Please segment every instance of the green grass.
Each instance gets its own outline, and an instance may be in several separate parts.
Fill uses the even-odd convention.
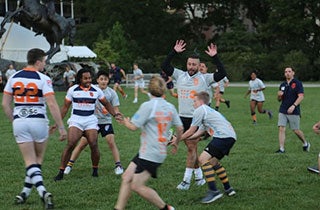
[[[183,177],[185,165],[186,148],[181,142],[177,156],[169,155],[159,170],[158,179],[152,179],[148,184],[157,191],[164,200],[179,210],[208,209],[243,209],[247,210],[266,209],[320,209],[319,189],[320,185],[319,176],[306,171],[307,166],[316,164],[317,155],[320,150],[320,138],[312,132],[312,126],[316,121],[320,120],[318,108],[320,107],[318,88],[305,88],[305,98],[302,104],[302,111],[301,128],[312,145],[309,153],[302,152],[301,141],[287,128],[286,149],[286,154],[273,154],[278,148],[278,139],[277,116],[279,103],[276,99],[277,88],[267,88],[264,92],[266,97],[265,108],[270,109],[274,112],[274,118],[270,121],[266,115],[257,114],[258,126],[252,126],[249,108],[249,100],[243,97],[247,89],[246,87],[231,87],[226,89],[225,98],[231,100],[231,108],[227,109],[225,104],[221,104],[220,110],[233,125],[237,133],[238,139],[229,156],[223,159],[222,163],[228,172],[229,179],[237,194],[233,197],[224,197],[213,203],[205,205],[198,202],[207,190],[207,186],[197,187],[192,185],[189,191],[178,191],[176,187]],[[73,171],[62,181],[56,183],[52,180],[58,171],[61,153],[66,143],[58,141],[56,132],[50,139],[43,166],[43,174],[46,187],[54,196],[56,209],[65,209],[69,210],[78,209],[112,209],[117,199],[121,178],[113,173],[113,161],[110,150],[104,140],[99,136],[99,144],[101,155],[99,178],[91,178],[91,164],[89,147],[85,150],[77,161]],[[0,209],[42,209],[42,204],[35,189],[25,205],[18,206],[13,204],[14,196],[20,192],[23,183],[25,171],[20,153],[13,137],[11,123],[6,119],[1,107],[0,117],[1,121],[1,142],[0,163],[1,167],[0,186]],[[122,126],[114,123],[116,134],[116,141],[119,148],[123,165],[127,166],[133,156],[137,153],[139,145],[139,131],[133,132],[126,129]],[[125,101],[121,99],[121,112],[130,117],[136,111],[143,100],[147,100],[146,96],[139,93],[139,104],[133,104],[133,89],[126,89],[130,97]],[[135,194],[128,201],[127,210],[149,210],[156,208]],[[62,104],[65,92],[57,92],[56,96],[60,104]],[[201,141],[199,145],[199,153],[205,147],[208,141]],[[167,99],[176,104],[176,100],[168,95]],[[222,190],[222,185],[218,179],[218,187]]]

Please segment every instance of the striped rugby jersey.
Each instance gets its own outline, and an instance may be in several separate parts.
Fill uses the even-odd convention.
[[[21,118],[47,118],[46,113],[46,109],[45,96],[49,95],[54,93],[51,79],[45,75],[33,68],[25,68],[19,71],[18,71],[10,77],[6,85],[4,90],[4,94],[8,94],[13,96],[14,103],[14,107],[13,112],[14,119]]]

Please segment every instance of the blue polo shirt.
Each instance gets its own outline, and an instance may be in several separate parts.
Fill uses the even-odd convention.
[[[287,111],[289,107],[293,105],[293,104],[296,100],[297,99],[299,94],[304,94],[304,90],[303,87],[302,82],[294,78],[289,82],[291,83],[284,82],[280,85],[279,90],[283,91],[284,93],[282,97],[282,102],[280,106],[279,112],[284,114],[288,114]],[[300,105],[298,105],[294,110],[292,114],[293,115],[300,115]]]

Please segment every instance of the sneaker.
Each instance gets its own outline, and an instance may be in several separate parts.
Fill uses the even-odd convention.
[[[54,209],[54,205],[52,201],[52,197],[53,197],[51,193],[47,192],[46,191],[42,199],[45,205],[45,209]]]
[[[225,101],[227,108],[230,108],[230,101],[228,100]]]
[[[127,99],[128,95],[126,94],[122,97],[125,99]]]
[[[267,111],[267,113],[269,117],[269,119],[272,119],[273,115],[272,111],[268,110],[270,111]]]
[[[116,175],[120,175],[123,174],[124,171],[122,166],[119,165],[115,167],[114,172]]]
[[[63,176],[65,174],[60,172],[60,170],[58,174],[55,178],[54,176],[54,181],[59,181],[63,179]]]
[[[137,103],[138,101],[139,100],[135,99],[134,98],[133,103]]]
[[[257,121],[253,121],[252,123],[253,125],[257,125]]]
[[[201,186],[205,184],[206,182],[204,178],[200,179],[195,179],[196,184],[197,186]]]
[[[228,188],[230,189],[225,190],[225,194],[229,195],[227,196],[232,196],[236,194],[236,193],[232,187]]]
[[[22,204],[26,202],[27,197],[25,192],[23,192],[21,193],[15,197],[15,203],[18,204]]]
[[[177,187],[177,189],[182,190],[188,190],[190,187],[190,183],[186,182],[187,181],[182,181]]]
[[[168,205],[167,204],[168,210],[174,210],[176,209],[172,206]]]
[[[280,154],[285,153],[285,150],[282,150],[280,149],[278,150],[274,153],[279,153]]]
[[[216,191],[208,190],[207,194],[201,201],[201,203],[210,203],[222,197],[224,195],[219,192],[221,191]]]
[[[312,145],[308,142],[306,146],[303,146],[303,151],[309,152],[310,150],[310,146]]]
[[[71,172],[72,168],[73,167],[67,166],[64,171],[64,174],[69,174]]]
[[[98,177],[98,171],[97,170],[93,170],[92,173],[92,177]]]

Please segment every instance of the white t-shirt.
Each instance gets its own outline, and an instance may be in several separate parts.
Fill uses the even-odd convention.
[[[251,100],[255,100],[261,102],[265,100],[265,99],[263,91],[259,91],[255,92],[257,90],[265,88],[265,87],[264,83],[259,79],[257,78],[254,80],[250,80],[249,83],[249,89],[251,92],[250,98]]]

